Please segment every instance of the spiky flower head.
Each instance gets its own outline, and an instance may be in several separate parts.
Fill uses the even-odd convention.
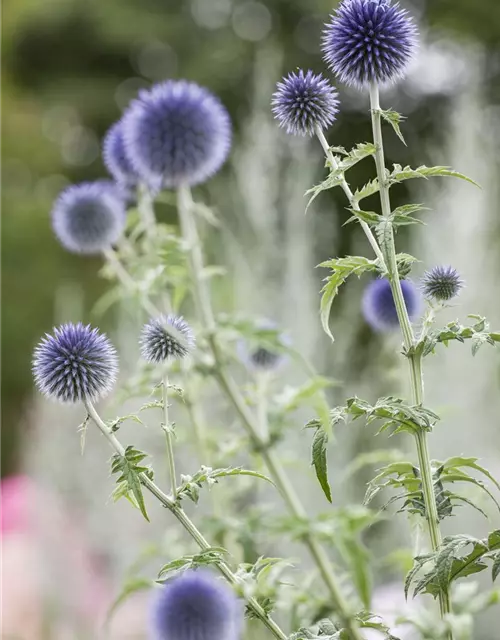
[[[422,290],[425,296],[440,301],[447,301],[458,295],[458,294],[463,287],[464,283],[456,269],[450,266],[437,266],[425,273],[422,279]]]
[[[372,83],[384,83],[402,76],[416,49],[417,35],[416,27],[404,9],[388,0],[344,0],[333,14],[329,24],[325,27],[322,44],[325,60],[333,72],[343,82],[360,87]]]
[[[151,640],[238,640],[241,635],[244,613],[243,608],[231,588],[219,579],[209,570],[188,570],[166,583],[155,597],[152,608],[150,636]]]
[[[142,91],[126,112],[123,119],[123,130],[127,157],[134,169],[148,185],[155,189],[163,187],[175,188],[182,184],[193,185],[204,182],[219,170],[229,153],[231,141],[231,125],[229,115],[220,101],[206,89],[191,82],[169,80]]]
[[[132,164],[126,155],[122,121],[120,120],[111,126],[105,136],[103,143],[103,159],[106,167],[117,183],[126,187],[134,187],[138,182],[138,176],[134,169]]]
[[[320,74],[315,75],[311,70],[305,72],[299,69],[298,73],[291,73],[278,84],[272,100],[272,111],[279,123],[289,134],[300,135],[314,135],[317,128],[326,129],[335,121],[339,104],[337,90]]]
[[[54,232],[63,246],[70,251],[77,253],[90,254],[97,254],[109,248],[118,241],[124,230],[126,219],[125,201],[118,188],[110,188],[111,183],[107,181],[99,181],[92,183],[82,183],[68,187],[60,195],[53,206],[52,215],[52,220]]]
[[[50,398],[67,403],[77,403],[85,398],[94,401],[106,395],[114,385],[118,371],[118,359],[115,349],[107,337],[89,325],[67,323],[53,330],[53,334],[46,334],[34,351],[32,366],[35,382],[41,393]]]
[[[142,355],[145,360],[154,363],[159,363],[169,359],[180,359],[186,356],[195,347],[195,337],[189,325],[184,321],[183,317],[179,317],[174,315],[160,315],[159,317],[151,319],[142,329],[140,341]]]
[[[371,282],[366,288],[363,296],[362,305],[363,314],[368,324],[374,329],[381,332],[389,331],[398,327],[398,318],[395,304],[389,281],[386,279],[378,279]],[[413,283],[408,280],[401,280],[401,286],[404,299],[410,320],[414,320],[419,315],[421,307],[421,299],[418,290]]]

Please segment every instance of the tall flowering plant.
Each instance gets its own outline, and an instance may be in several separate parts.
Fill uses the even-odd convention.
[[[427,272],[418,288],[409,278],[415,258],[395,251],[395,234],[399,226],[419,223],[415,215],[423,206],[411,204],[391,208],[390,187],[407,179],[445,176],[471,180],[447,167],[385,167],[381,121],[388,122],[403,141],[400,115],[379,105],[379,85],[401,78],[416,49],[417,30],[408,13],[388,0],[344,0],[325,28],[322,45],[326,63],[340,80],[370,94],[373,140],[348,150],[330,145],[324,133],[335,122],[339,109],[338,93],[325,76],[300,69],[279,82],[271,103],[274,116],[290,135],[317,136],[325,154],[328,177],[309,191],[310,203],[324,190],[340,187],[347,198],[351,221],[361,224],[374,256],[349,256],[322,263],[329,271],[321,297],[321,323],[333,341],[328,318],[338,289],[350,275],[372,274],[360,305],[368,323],[379,332],[400,328],[411,385],[411,400],[388,396],[371,404],[355,396],[331,410],[324,391],[330,382],[306,366],[307,380],[279,401],[269,396],[269,381],[288,356],[297,357],[287,337],[272,323],[218,314],[213,306],[211,271],[206,265],[199,230],[201,219],[213,221],[213,212],[193,199],[191,188],[206,181],[223,166],[231,147],[231,123],[223,104],[207,90],[191,82],[169,80],[142,91],[107,134],[102,148],[105,162],[113,180],[72,186],[57,199],[52,214],[54,231],[65,248],[79,254],[103,254],[105,276],[117,282],[116,295],[136,300],[146,317],[137,339],[142,357],[137,377],[124,386],[132,397],[149,392],[152,398],[137,413],[105,421],[94,404],[112,390],[118,375],[118,356],[109,339],[91,326],[66,324],[47,334],[33,352],[34,379],[42,394],[62,402],[83,403],[86,413],[83,429],[93,422],[113,449],[111,469],[116,478],[114,499],[125,497],[149,520],[145,489],[176,519],[197,550],[169,561],[160,569],[151,608],[149,637],[159,640],[237,640],[242,634],[244,616],[257,619],[278,640],[362,640],[370,630],[394,640],[390,625],[371,611],[370,562],[359,533],[378,518],[369,510],[310,516],[285,470],[279,447],[295,409],[312,405],[317,415],[305,425],[312,430],[312,463],[326,500],[332,501],[327,462],[328,443],[335,425],[351,420],[382,421],[379,432],[408,433],[413,436],[418,464],[398,460],[382,468],[368,485],[366,505],[384,488],[395,489],[404,511],[426,521],[430,547],[419,549],[402,591],[429,594],[439,601],[439,613],[414,614],[403,619],[425,638],[453,640],[471,637],[472,615],[500,599],[496,590],[453,606],[452,594],[455,581],[491,567],[493,580],[500,572],[500,531],[494,531],[481,540],[464,534],[442,538],[440,524],[462,502],[477,506],[453,487],[464,481],[494,495],[475,473],[500,486],[475,458],[457,456],[438,462],[429,456],[428,435],[440,418],[424,402],[422,361],[444,343],[471,340],[473,353],[482,345],[500,342],[500,335],[490,331],[485,319],[472,315],[470,324],[435,325],[439,310],[458,294],[463,284],[455,268],[438,265]],[[187,499],[197,503],[203,490],[231,477],[270,482],[280,494],[289,514],[285,518],[258,510],[234,514],[236,501],[219,487],[211,522],[188,514],[183,505]],[[170,482],[168,493],[159,486],[146,453],[131,444],[124,445],[119,431],[127,420],[141,421],[142,413],[160,411]],[[203,429],[195,388],[214,382],[243,430],[236,447],[223,452],[210,430]],[[263,534],[270,539],[285,535],[303,544],[315,569],[311,576],[284,575],[286,562],[262,556],[258,545]],[[206,462],[198,471],[179,474],[176,463],[176,429],[171,412],[185,403],[195,439]],[[181,234],[156,221],[154,204],[165,190],[174,192]],[[350,188],[346,175],[352,166],[371,156],[375,161],[377,177],[356,191]],[[231,527],[253,545],[252,559],[236,564],[225,547]],[[242,389],[232,374],[237,359],[245,364],[251,385]],[[258,462],[259,471],[233,465],[235,453]],[[364,199],[379,194],[380,212],[363,209]]]

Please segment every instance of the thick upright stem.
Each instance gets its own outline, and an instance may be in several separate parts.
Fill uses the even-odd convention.
[[[169,421],[169,415],[168,408],[169,410],[168,397],[168,373],[164,374],[162,386],[162,395],[163,409],[164,423],[163,427],[166,435],[166,442],[167,456],[172,492],[174,502],[177,498],[177,492],[176,479],[175,462],[173,444],[173,435]]]
[[[389,237],[389,245],[386,250],[387,266],[391,288],[402,333],[410,371],[413,404],[422,404],[424,396],[421,362],[421,355],[413,352],[414,336],[402,291],[397,265],[394,235],[391,229]],[[428,448],[427,435],[425,431],[419,431],[416,435],[416,442],[429,535],[433,550],[437,550],[442,542],[430,457]],[[390,216],[391,208],[385,163],[380,113],[379,92],[377,84],[371,84],[370,91],[371,114],[373,134],[376,151],[375,158],[379,183],[382,214],[386,219]],[[440,606],[442,617],[451,611],[449,593],[441,593],[440,598]]]
[[[181,186],[178,191],[178,208],[182,233],[188,246],[194,298],[200,320],[208,332],[208,340],[214,359],[215,376],[221,388],[236,411],[254,446],[261,455],[274,482],[281,493],[290,512],[299,519],[306,519],[307,515],[280,462],[261,435],[258,422],[247,406],[235,382],[225,369],[222,356],[215,333],[216,326],[206,279],[203,277],[204,267],[203,255],[192,210],[192,198],[188,186]],[[332,605],[344,625],[349,631],[352,640],[363,640],[356,622],[337,582],[329,559],[323,548],[312,534],[305,534],[304,540],[328,589]]]
[[[141,483],[172,513],[202,550],[210,550],[211,546],[180,506],[168,496],[151,480],[142,472],[140,478]],[[84,403],[88,414],[116,452],[121,456],[125,456],[125,449],[99,415],[90,400],[86,399]],[[287,640],[287,636],[269,615],[265,611],[253,597],[249,597],[246,602],[254,614],[273,634],[279,640]],[[228,582],[235,586],[239,586],[239,580],[226,563],[222,561],[216,565],[221,574],[226,578]]]

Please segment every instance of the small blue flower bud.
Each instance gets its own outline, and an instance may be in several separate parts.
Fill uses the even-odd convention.
[[[321,74],[315,75],[310,69],[305,75],[303,70],[299,70],[298,73],[291,73],[277,84],[277,91],[273,94],[272,107],[273,114],[280,124],[289,134],[300,135],[314,135],[316,128],[326,129],[335,121],[338,110],[338,94],[334,88],[327,79],[323,78]]]
[[[435,266],[432,270],[425,273],[422,279],[422,290],[425,296],[440,301],[447,301],[458,295],[464,284],[458,272],[452,266]]]
[[[139,178],[126,154],[122,121],[119,121],[112,125],[106,134],[103,144],[103,158],[105,165],[109,172],[119,185],[126,187],[133,187],[137,185]]]
[[[64,190],[56,201],[52,211],[52,220],[54,232],[61,243],[68,250],[76,253],[91,254],[96,254],[108,249],[118,241],[124,230],[126,221],[126,211],[124,198],[119,189],[107,181],[98,181],[94,183],[83,183],[71,186]]]
[[[155,596],[152,609],[150,640],[238,640],[241,635],[244,613],[243,607],[230,587],[207,570],[187,570],[183,574],[168,581]]]
[[[67,323],[53,330],[53,334],[46,334],[34,351],[33,362],[33,371],[36,384],[41,393],[50,398],[67,403],[77,403],[85,398],[94,401],[106,395],[114,385],[118,370],[118,361],[116,351],[107,337],[89,325]]]
[[[363,297],[362,306],[363,314],[367,323],[376,331],[385,332],[395,329],[399,326],[397,312],[389,281],[386,279],[378,279],[371,282],[365,290]],[[401,285],[403,296],[409,316],[412,321],[419,315],[421,307],[421,299],[417,288],[409,280],[401,280]]]
[[[179,359],[184,357],[195,347],[195,337],[189,325],[185,322],[183,318],[172,315],[166,316],[162,315],[158,317],[150,320],[143,328],[140,339],[141,351],[143,358],[149,362],[155,363],[159,363],[169,359]]]
[[[416,49],[417,31],[407,12],[397,4],[391,4],[391,0],[343,0],[331,18],[330,22],[325,28],[322,44],[325,60],[333,72],[342,82],[360,87],[372,83],[384,83],[402,76]]]

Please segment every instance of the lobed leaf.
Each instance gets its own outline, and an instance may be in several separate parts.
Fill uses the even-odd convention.
[[[218,482],[220,478],[235,476],[248,476],[262,479],[274,485],[273,481],[265,475],[255,471],[244,469],[240,467],[232,467],[213,469],[211,467],[203,466],[193,475],[181,475],[182,484],[177,488],[177,495],[180,500],[187,497],[197,504],[199,497],[199,491],[205,483],[209,488]]]
[[[407,119],[399,113],[391,109],[385,110],[381,109],[377,111],[381,114],[380,115],[387,123],[391,125],[394,131],[403,144],[407,146],[404,138],[400,129],[400,125],[402,121]]]
[[[387,180],[389,186],[409,179],[422,178],[426,179],[430,177],[455,177],[466,181],[476,186],[480,187],[475,181],[463,174],[453,170],[446,166],[440,166],[428,167],[423,165],[414,170],[410,166],[403,167],[398,164],[393,164],[393,171],[389,173]]]
[[[322,327],[333,343],[334,339],[329,326],[329,318],[332,305],[340,287],[350,275],[356,275],[359,277],[364,273],[368,271],[375,271],[378,265],[376,260],[369,260],[368,258],[357,256],[348,256],[344,258],[332,259],[324,262],[317,266],[328,268],[332,271],[331,275],[324,279],[325,284],[322,289],[322,294],[320,306],[320,314]]]
[[[126,449],[124,455],[114,454],[112,458],[111,469],[111,474],[118,474],[117,487],[113,493],[113,498],[115,501],[121,497],[127,497],[131,503],[138,507],[145,519],[149,522],[149,518],[147,513],[141,486],[141,474],[147,474],[148,478],[152,478],[152,470],[148,467],[140,464],[148,455],[130,445]]]

